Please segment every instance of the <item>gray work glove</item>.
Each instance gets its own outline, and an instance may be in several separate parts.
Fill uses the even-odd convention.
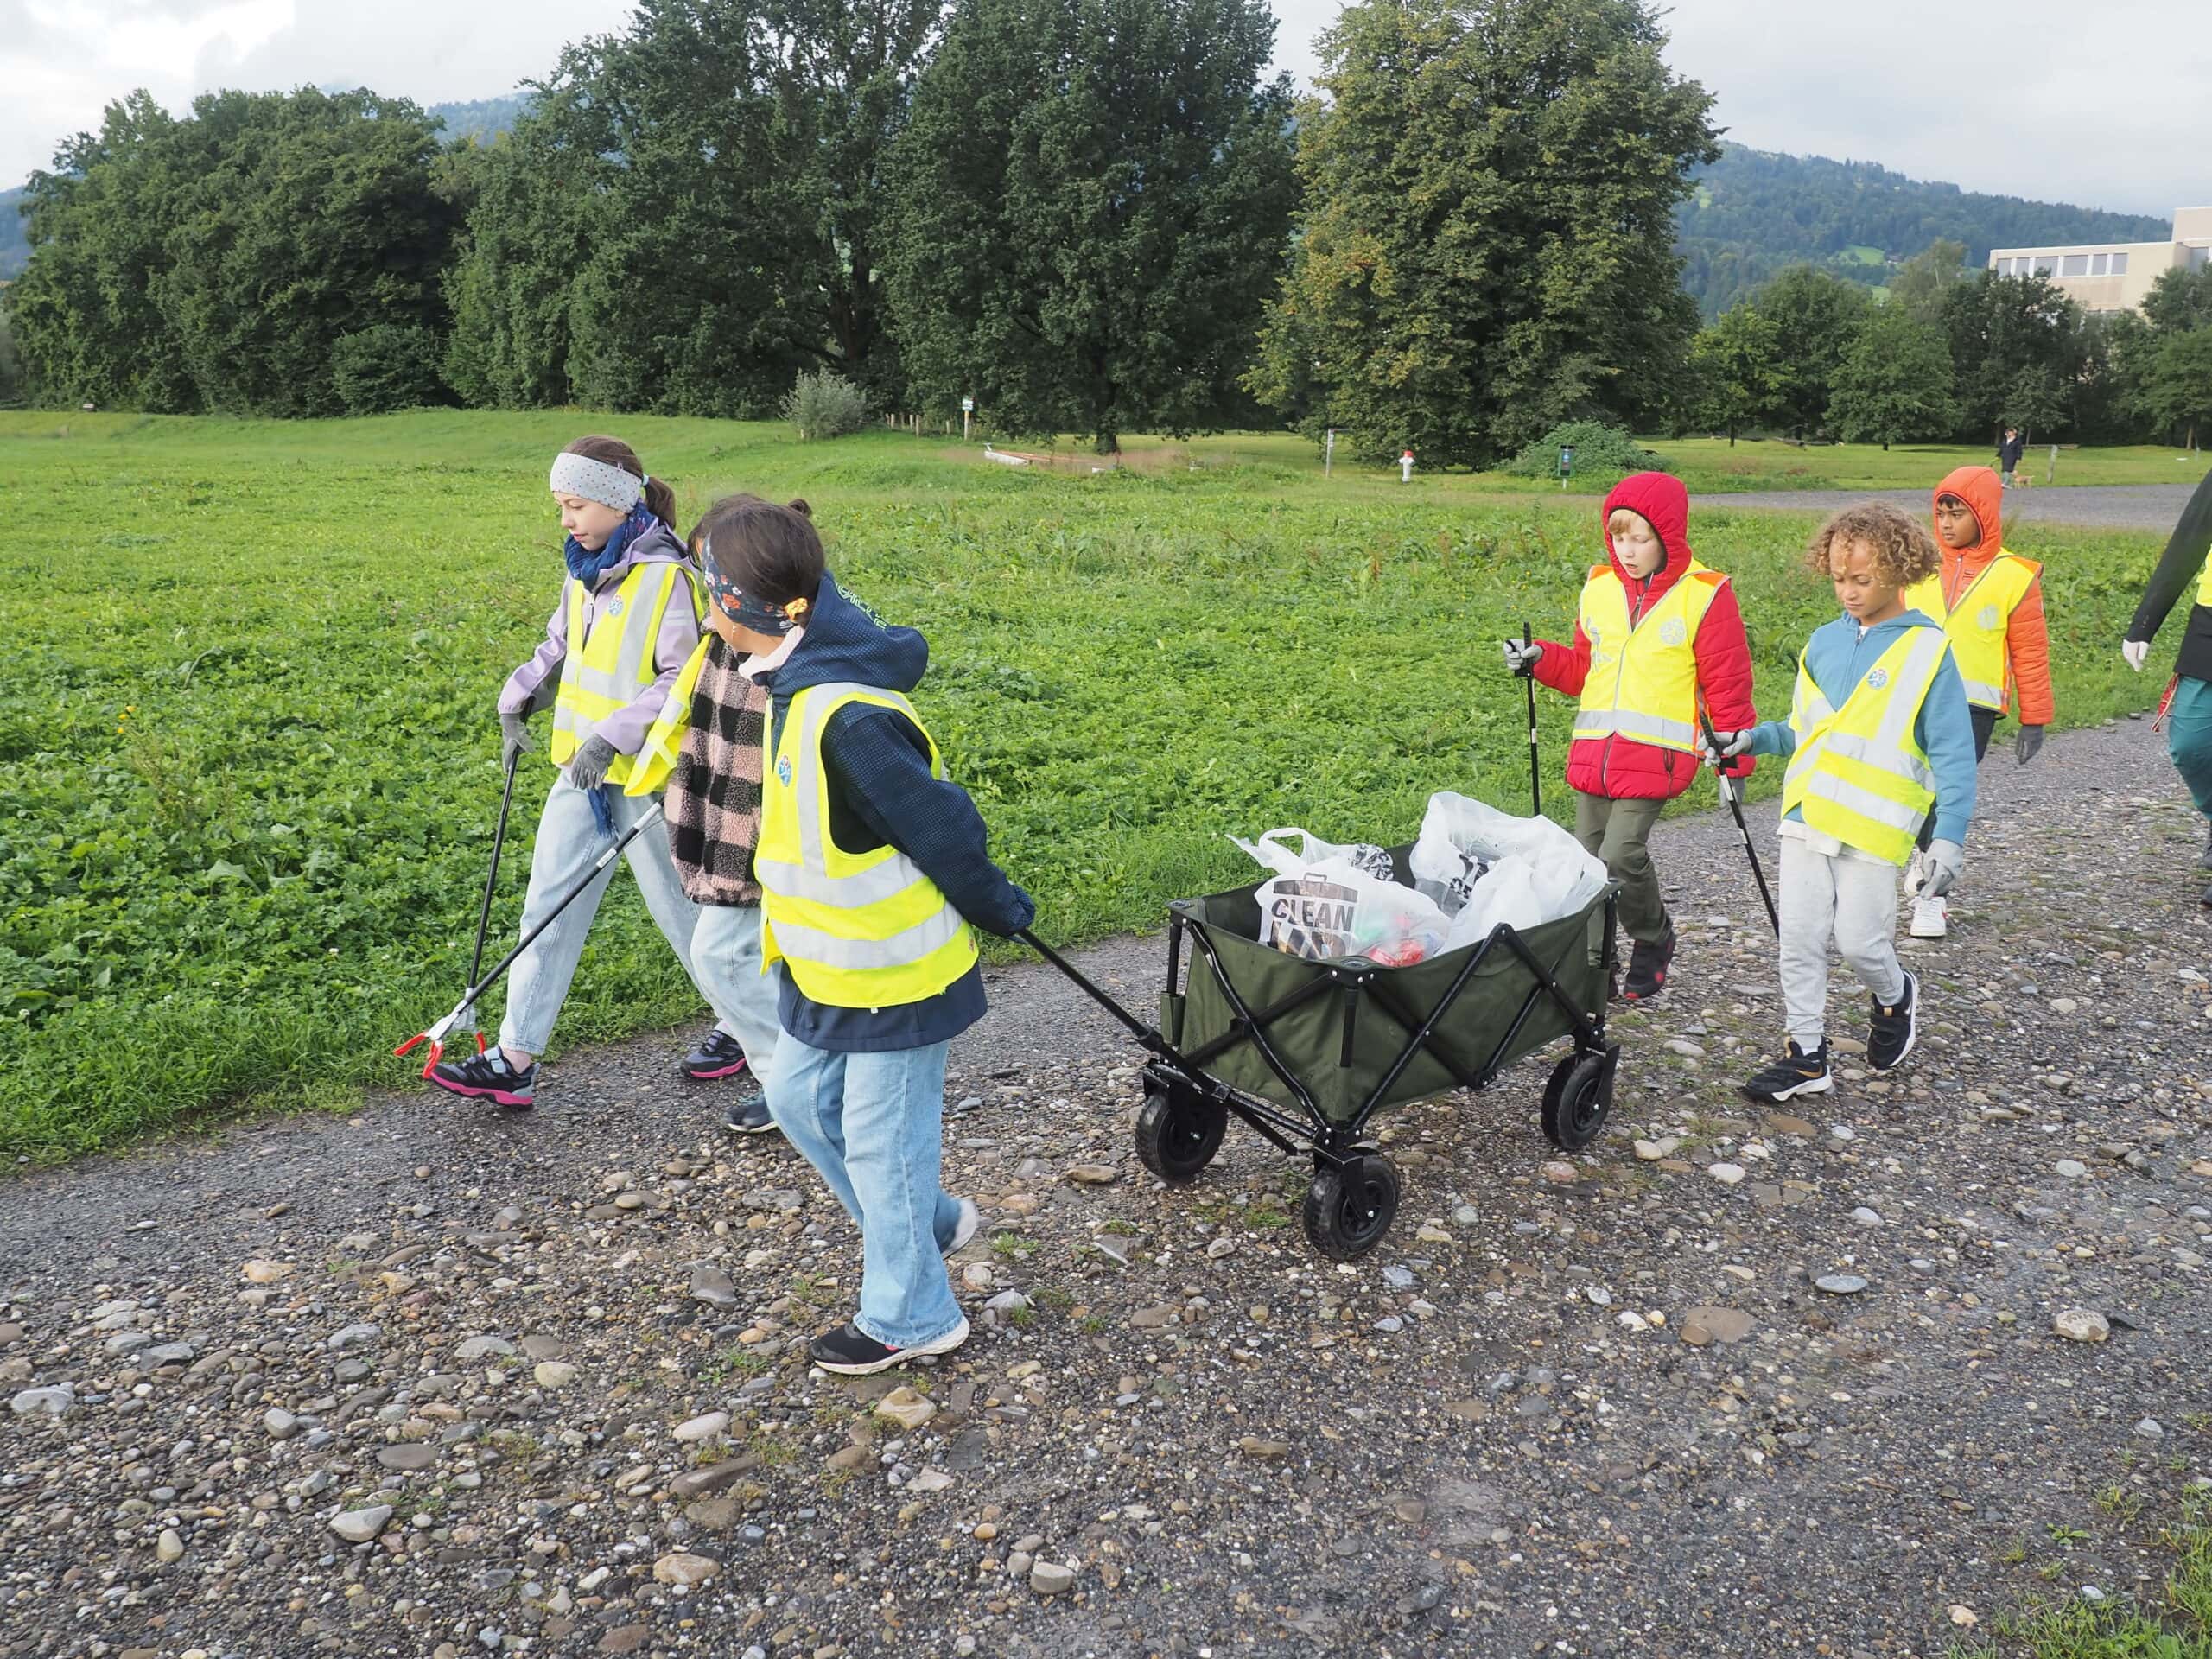
[[[502,735],[500,757],[503,768],[513,766],[519,756],[533,751],[537,746],[527,731],[528,709],[500,712],[499,717]]]
[[[1541,644],[1507,639],[1501,642],[1505,664],[1513,674],[1524,677],[1532,677],[1535,667],[1543,656],[1544,646]]]
[[[1701,763],[1717,768],[1727,761],[1741,757],[1750,751],[1754,734],[1751,728],[1737,731],[1715,731],[1710,741],[1701,731],[1697,736],[1696,742]]]
[[[1952,889],[1963,868],[1964,849],[1960,843],[1939,838],[1934,841],[1923,857],[1923,880],[1917,896],[1928,898],[1942,898]]]
[[[605,781],[607,772],[619,753],[613,745],[596,733],[584,741],[572,758],[569,768],[569,781],[574,787],[587,791],[597,788]]]
[[[2046,729],[2040,726],[2023,726],[2017,734],[2014,747],[2016,763],[2024,765],[2036,757],[2044,745]]]

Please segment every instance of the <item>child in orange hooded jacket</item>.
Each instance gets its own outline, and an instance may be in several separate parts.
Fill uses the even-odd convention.
[[[1718,728],[1755,723],[1751,652],[1730,579],[1698,562],[1687,542],[1688,494],[1680,479],[1645,472],[1626,477],[1607,495],[1599,512],[1609,563],[1592,567],[1582,593],[1573,644],[1503,642],[1509,667],[1580,702],[1567,779],[1576,795],[1575,834],[1620,885],[1618,915],[1633,944],[1624,995],[1634,1002],[1656,995],[1665,982],[1676,940],[1648,847],[1649,834],[1668,801],[1685,791],[1698,773],[1698,720],[1704,709]],[[1731,776],[1745,776],[1754,763],[1745,755],[1725,764]]]
[[[1940,559],[1938,573],[1904,592],[1904,602],[1945,626],[1967,694],[1978,761],[1986,755],[1998,721],[2016,709],[2020,728],[2013,746],[2017,763],[2024,765],[2038,753],[2056,711],[2039,563],[2012,554],[2002,545],[2002,480],[1987,467],[1966,466],[1950,472],[1933,493],[1934,525]],[[1914,901],[1909,931],[1913,938],[1940,938],[1948,934],[1948,899],[1922,896]],[[1908,893],[1918,890],[1918,855],[1905,883]],[[1932,819],[1922,828],[1919,846],[1924,853],[1932,834]]]

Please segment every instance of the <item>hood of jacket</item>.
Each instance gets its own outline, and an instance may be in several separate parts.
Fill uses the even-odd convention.
[[[1607,494],[1600,509],[1600,529],[1613,571],[1633,598],[1641,598],[1638,610],[1660,598],[1679,581],[1694,556],[1687,540],[1688,503],[1687,490],[1681,480],[1668,474],[1648,472],[1626,476]],[[1635,577],[1623,566],[1609,531],[1605,529],[1616,508],[1625,508],[1638,514],[1653,526],[1665,551],[1665,563],[1648,579]]]
[[[1931,493],[1931,524],[1935,500],[1946,494],[1955,495],[1966,503],[1979,525],[1981,538],[1975,545],[1964,549],[1952,549],[1936,533],[1936,543],[1946,573],[1956,563],[1969,575],[1980,573],[2002,549],[2002,480],[1993,469],[1978,464],[1958,467],[1947,475]]]
[[[910,692],[922,680],[928,664],[928,646],[923,636],[912,628],[880,623],[840,588],[826,570],[805,623],[805,632],[788,659],[772,672],[772,690],[778,698],[785,699],[800,690],[817,684],[847,682],[901,693]]]

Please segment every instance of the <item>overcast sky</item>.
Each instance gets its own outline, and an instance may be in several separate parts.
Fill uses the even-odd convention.
[[[1671,63],[1718,93],[1718,118],[1736,139],[1761,148],[1877,161],[1916,177],[1951,180],[1965,188],[2162,214],[2180,205],[2212,204],[2212,149],[2204,137],[2212,106],[2212,25],[2205,0],[1679,0],[1670,8]],[[60,138],[97,124],[104,104],[140,85],[175,108],[209,87],[359,82],[426,103],[496,96],[550,67],[563,41],[620,27],[630,10],[623,0],[0,0],[0,181],[12,181],[48,162]],[[1278,59],[1301,79],[1313,69],[1312,38],[1334,17],[1339,0],[1270,0],[1282,22]]]

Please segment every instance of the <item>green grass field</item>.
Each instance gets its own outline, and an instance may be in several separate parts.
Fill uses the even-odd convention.
[[[1591,499],[1506,499],[1356,476],[1323,482],[1265,439],[1209,441],[1236,462],[1090,477],[1018,474],[887,431],[803,447],[774,427],[633,417],[450,413],[294,425],[123,416],[0,415],[0,466],[20,528],[0,556],[0,617],[16,644],[0,694],[7,917],[0,961],[14,1015],[0,1040],[0,1152],[35,1160],[70,1155],[240,1103],[340,1106],[408,1074],[388,1048],[445,1010],[461,988],[499,793],[493,694],[537,638],[559,585],[558,535],[542,480],[551,451],[583,430],[616,429],[679,487],[685,517],[731,488],[810,497],[841,575],[885,616],[920,626],[934,650],[918,702],[993,827],[997,855],[1041,899],[1040,931],[1068,942],[1157,924],[1166,899],[1241,881],[1250,867],[1223,837],[1297,823],[1334,839],[1410,837],[1428,793],[1448,786],[1522,806],[1527,763],[1521,696],[1493,643],[1523,619],[1557,636],[1598,544]],[[2158,687],[2126,673],[2113,647],[2157,551],[2152,538],[2028,529],[2020,549],[2048,560],[2063,712],[2080,722],[2145,704]],[[1699,552],[1739,580],[1769,715],[1786,710],[1794,652],[1833,603],[1797,563],[1809,518],[1745,511],[1696,515]],[[608,1038],[693,1016],[698,1005],[625,882],[587,954],[558,1040]],[[496,926],[507,938],[518,909],[535,801],[520,810]],[[1544,699],[1548,804],[1560,805],[1569,706]]]

